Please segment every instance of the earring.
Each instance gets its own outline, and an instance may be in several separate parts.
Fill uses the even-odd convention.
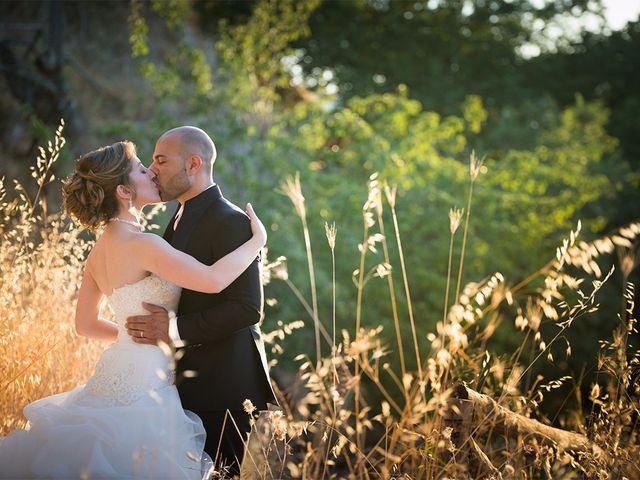
[[[133,209],[134,208],[132,199],[130,197],[129,199],[129,210]]]

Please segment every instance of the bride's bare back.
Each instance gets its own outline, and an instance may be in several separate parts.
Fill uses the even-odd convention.
[[[146,277],[150,272],[141,266],[140,258],[130,253],[139,247],[139,243],[144,243],[146,234],[134,230],[135,226],[111,224],[105,228],[103,233],[98,239],[87,260],[87,270],[92,276],[102,294],[107,296],[116,289],[125,285],[134,283]]]

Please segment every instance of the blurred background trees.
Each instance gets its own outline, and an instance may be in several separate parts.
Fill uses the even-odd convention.
[[[398,186],[397,208],[417,324],[422,342],[441,317],[449,243],[449,208],[466,206],[469,157],[473,149],[487,160],[476,187],[463,282],[477,281],[499,271],[514,285],[547,262],[579,218],[588,239],[640,218],[640,125],[634,118],[640,104],[640,21],[630,22],[622,31],[607,30],[599,0],[530,1],[464,0],[396,1],[374,0],[314,1],[153,0],[122,3],[48,2],[3,2],[0,7],[4,24],[0,31],[1,71],[0,170],[18,175],[45,131],[54,129],[60,114],[75,127],[68,132],[70,155],[58,164],[59,174],[70,171],[74,155],[125,137],[136,142],[142,159],[148,163],[156,137],[166,129],[181,124],[197,124],[212,135],[220,152],[214,175],[228,198],[238,204],[251,200],[270,231],[269,258],[287,256],[290,279],[309,297],[304,244],[289,200],[279,192],[285,178],[300,171],[316,263],[321,322],[330,325],[331,259],[324,232],[324,222],[337,222],[338,327],[352,329],[355,292],[351,282],[362,240],[362,211],[370,175],[379,171],[379,181]],[[576,324],[572,338],[573,355],[559,364],[564,373],[577,375],[598,349],[597,340],[610,332],[621,305],[621,277],[618,273],[603,291],[603,309]],[[285,283],[272,281],[267,287],[266,331],[281,321],[311,320]],[[386,282],[373,277],[365,293],[363,324],[384,326],[390,336],[393,329]],[[59,39],[54,96],[29,97],[20,92],[31,84],[14,80],[18,71],[40,77],[55,33]],[[294,353],[311,343],[312,328],[297,331],[286,341]],[[589,19],[602,27],[591,32],[574,26]],[[498,347],[507,353],[512,346],[506,330]],[[367,270],[384,261],[379,248]],[[59,192],[50,189],[49,196],[59,203]],[[638,284],[636,266],[628,278]],[[282,356],[282,370],[292,360]],[[395,263],[399,252],[389,252]]]

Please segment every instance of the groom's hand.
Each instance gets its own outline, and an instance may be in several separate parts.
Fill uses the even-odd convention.
[[[147,315],[128,316],[125,326],[129,335],[132,337],[135,343],[157,345],[160,341],[172,346],[172,342],[169,336],[169,316],[167,310],[160,306],[143,302],[142,303],[143,308],[151,313]]]

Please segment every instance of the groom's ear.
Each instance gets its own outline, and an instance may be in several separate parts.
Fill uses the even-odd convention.
[[[186,169],[188,174],[193,175],[197,174],[201,170],[203,163],[202,158],[198,155],[193,155],[188,158],[186,165]]]

